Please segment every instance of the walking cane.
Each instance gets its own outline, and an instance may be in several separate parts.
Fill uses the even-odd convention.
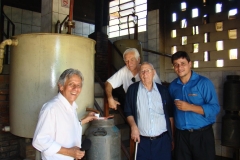
[[[134,160],[137,160],[137,154],[138,142],[136,140],[135,151],[135,156]]]

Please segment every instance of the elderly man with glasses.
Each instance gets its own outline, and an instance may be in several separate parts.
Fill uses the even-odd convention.
[[[137,153],[136,160],[157,160],[161,159],[166,160],[171,160],[171,151],[173,147],[172,128],[173,130],[173,103],[171,99],[167,88],[153,81],[153,78],[156,73],[153,67],[150,63],[145,62],[141,65],[139,73],[141,81],[133,84],[129,86],[126,96],[124,111],[131,129],[131,139],[138,143]]]

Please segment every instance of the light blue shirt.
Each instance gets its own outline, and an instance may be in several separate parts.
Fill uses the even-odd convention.
[[[151,91],[148,91],[144,86],[142,82],[140,82],[138,90],[137,99],[137,114],[138,126],[140,133],[140,135],[145,136],[157,136],[166,131],[167,131],[166,124],[161,95],[160,94],[155,83],[153,83],[153,87]]]
[[[178,110],[176,106],[174,108],[174,117],[176,129],[177,128],[181,130],[188,129],[198,129],[214,123],[216,120],[216,116],[219,112],[220,109],[217,96],[215,90],[214,86],[211,81],[207,78],[200,75],[192,71],[192,73],[191,77],[187,83],[183,84],[179,78],[177,78],[170,84],[169,89],[170,94],[173,100],[175,99],[179,99],[188,102],[188,103],[197,105],[202,107],[204,112],[204,115],[203,115],[189,111],[182,111]]]

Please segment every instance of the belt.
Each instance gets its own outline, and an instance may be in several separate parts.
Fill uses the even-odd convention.
[[[212,123],[211,125],[208,125],[204,127],[197,129],[188,129],[182,131],[194,132],[197,132],[206,130],[212,127]]]
[[[144,138],[152,140],[154,140],[162,137],[168,132],[166,131],[161,134],[157,136],[149,137],[151,136],[144,136],[140,135],[142,139],[143,138]]]

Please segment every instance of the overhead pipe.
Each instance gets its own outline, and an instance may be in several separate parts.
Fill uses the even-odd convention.
[[[2,73],[3,65],[4,54],[5,50],[5,46],[7,45],[11,45],[15,46],[18,45],[18,40],[16,39],[7,39],[3,41],[0,45],[0,73]]]

